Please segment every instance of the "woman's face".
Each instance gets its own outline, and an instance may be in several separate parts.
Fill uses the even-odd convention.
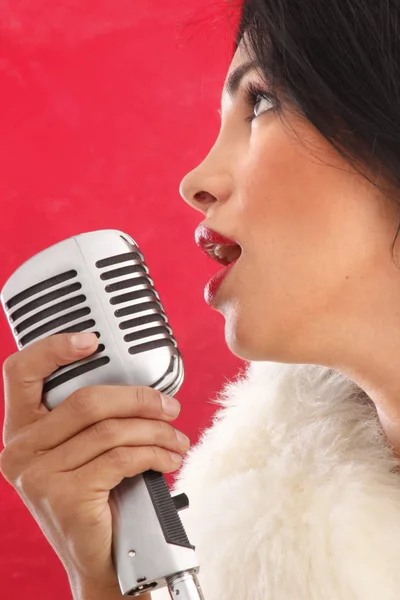
[[[220,287],[212,306],[224,315],[226,323],[226,340],[233,353],[246,360],[275,360],[281,362],[309,362],[325,364],[339,359],[349,341],[356,347],[354,335],[381,310],[382,290],[395,283],[399,289],[400,273],[391,262],[390,247],[396,232],[398,216],[395,207],[344,161],[311,124],[289,107],[284,108],[285,125],[278,119],[271,102],[262,99],[254,108],[246,98],[245,88],[250,82],[269,91],[254,68],[246,73],[236,91],[223,90],[220,133],[211,151],[201,164],[183,179],[180,192],[188,203],[204,214],[203,224],[240,244],[243,253]],[[227,77],[252,59],[240,45],[233,60]]]

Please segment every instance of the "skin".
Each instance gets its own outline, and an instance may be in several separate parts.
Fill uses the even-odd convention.
[[[181,197],[205,216],[204,224],[242,245],[242,255],[223,283],[212,306],[225,317],[225,333],[228,346],[235,355],[246,360],[320,364],[333,368],[347,375],[368,393],[375,405],[384,430],[396,453],[400,454],[400,271],[392,260],[391,247],[400,217],[398,206],[347,164],[312,125],[289,105],[284,107],[284,123],[277,115],[272,102],[264,101],[257,106],[258,116],[250,123],[245,120],[254,112],[245,100],[244,89],[247,82],[252,81],[268,89],[257,71],[253,69],[243,78],[235,95],[229,94],[225,85],[222,97],[221,125],[219,136],[206,158],[182,180]],[[241,43],[232,61],[227,78],[252,57]]]

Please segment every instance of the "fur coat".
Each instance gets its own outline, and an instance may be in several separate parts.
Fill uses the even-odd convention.
[[[381,428],[374,405],[366,393],[346,377],[331,369],[317,365],[295,365],[260,362],[253,363],[223,390],[217,399],[219,405],[212,426],[203,432],[198,443],[189,452],[176,480],[174,492],[186,492],[191,506],[180,513],[191,543],[195,545],[200,567],[199,579],[206,600],[400,600],[400,461],[394,457]],[[170,598],[166,588],[152,594],[155,600]]]

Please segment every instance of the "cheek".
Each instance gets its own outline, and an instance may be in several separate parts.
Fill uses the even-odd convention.
[[[263,232],[266,243],[301,241],[305,236],[315,243],[326,241],[326,236],[337,231],[336,227],[339,215],[348,208],[347,197],[352,187],[350,174],[340,175],[338,169],[322,163],[331,159],[330,154],[318,139],[312,140],[309,133],[306,139],[310,143],[319,142],[320,148],[315,148],[316,158],[293,137],[284,131],[281,126],[272,126],[262,135],[255,136],[245,165],[241,201],[241,209],[251,223],[259,232]],[[303,246],[305,250],[315,251],[311,244]]]
[[[246,229],[245,237],[250,240],[249,252],[253,258],[252,263],[259,271],[267,285],[272,284],[282,300],[293,293],[298,294],[298,287],[305,284],[304,278],[311,278],[313,270],[318,267],[315,263],[316,253],[326,248],[329,238],[336,229],[335,220],[335,209],[330,205],[324,185],[325,181],[317,177],[315,165],[311,165],[282,135],[269,136],[265,143],[254,144],[246,168],[247,172],[242,190],[241,203],[241,211]],[[335,240],[331,239],[331,251],[337,251]]]
[[[257,285],[257,292],[253,288],[252,303],[253,312],[266,301],[275,312],[283,311],[295,321],[299,314],[322,315],[339,304],[343,294],[353,290],[349,284],[349,280],[356,286],[360,279],[373,276],[374,272],[389,255],[388,244],[390,237],[376,224],[382,221],[382,206],[371,191],[371,186],[348,166],[319,134],[315,134],[310,127],[300,132],[302,143],[280,125],[272,124],[254,136],[242,172],[239,198],[241,227],[244,231],[244,239],[248,240],[248,261],[243,265],[242,284],[249,283],[249,276]]]

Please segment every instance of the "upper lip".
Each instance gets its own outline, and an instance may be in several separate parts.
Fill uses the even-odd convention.
[[[195,232],[195,239],[196,243],[208,256],[225,266],[229,264],[228,260],[224,258],[221,258],[215,255],[214,250],[217,246],[238,246],[242,250],[239,242],[235,241],[216,231],[200,223]]]

